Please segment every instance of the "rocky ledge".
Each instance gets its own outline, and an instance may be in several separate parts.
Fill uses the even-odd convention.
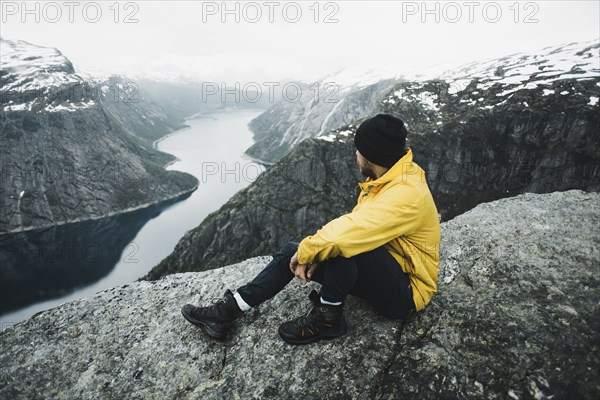
[[[439,292],[426,309],[406,325],[379,317],[360,299],[349,297],[346,314],[351,328],[344,338],[301,347],[287,345],[277,337],[278,324],[304,311],[309,288],[296,281],[274,299],[245,315],[234,327],[234,333],[224,343],[211,340],[181,318],[179,308],[185,302],[206,303],[221,295],[225,287],[235,288],[256,274],[271,258],[257,257],[234,265],[203,272],[171,275],[154,282],[143,281],[120,287],[39,314],[0,333],[0,398],[100,398],[107,399],[164,398],[242,399],[275,398],[338,399],[346,398],[419,399],[459,398],[514,399],[594,399],[600,397],[599,368],[600,319],[599,290],[599,194],[573,191],[540,195],[526,194],[481,205],[443,224]]]

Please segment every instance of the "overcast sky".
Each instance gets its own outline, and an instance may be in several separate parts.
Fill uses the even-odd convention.
[[[226,14],[221,2],[181,1],[145,1],[123,2],[75,2],[71,9],[62,2],[27,2],[28,13],[24,12],[21,1],[1,1],[2,37],[6,39],[21,39],[35,44],[59,48],[74,64],[76,69],[96,73],[147,74],[157,76],[180,75],[215,81],[267,81],[288,78],[309,80],[348,66],[395,65],[402,71],[413,72],[430,65],[449,65],[539,49],[543,47],[567,42],[596,40],[600,35],[599,1],[458,1],[454,2],[356,1],[324,2],[304,1],[242,2],[228,1],[226,7],[233,12]]]

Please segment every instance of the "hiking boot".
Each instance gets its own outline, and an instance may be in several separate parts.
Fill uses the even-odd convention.
[[[187,304],[182,307],[181,312],[184,318],[191,323],[201,328],[203,332],[212,338],[219,340],[223,340],[230,328],[231,322],[241,315],[243,312],[238,306],[236,301],[231,291],[227,289],[222,299],[210,306],[204,307],[197,307]]]
[[[279,328],[279,333],[282,339],[291,344],[308,344],[323,339],[329,339],[341,336],[345,334],[347,330],[347,325],[345,319],[342,314],[343,308],[343,304],[338,306],[327,305],[321,304],[319,295],[314,289],[309,296],[313,304],[307,314],[290,321],[283,323]]]

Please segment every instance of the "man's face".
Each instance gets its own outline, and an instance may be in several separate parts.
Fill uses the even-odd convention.
[[[359,167],[361,175],[365,177],[369,177],[374,180],[377,178],[375,173],[372,167],[372,165],[357,149],[356,151],[357,163]]]

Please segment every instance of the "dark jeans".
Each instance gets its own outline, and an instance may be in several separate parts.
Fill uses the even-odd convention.
[[[350,258],[345,258],[340,256],[332,258],[320,264],[313,274],[312,280],[322,284],[321,297],[325,300],[331,302],[343,302],[348,294],[354,295],[365,299],[381,314],[390,318],[405,318],[411,311],[415,311],[415,307],[412,297],[412,291],[408,274],[404,273],[396,259],[382,246],[371,251],[360,254]],[[297,250],[299,243],[293,242],[288,242],[273,256],[273,260],[250,282],[237,290],[246,303],[253,307],[273,297],[283,289],[294,277],[289,267],[291,258]]]

